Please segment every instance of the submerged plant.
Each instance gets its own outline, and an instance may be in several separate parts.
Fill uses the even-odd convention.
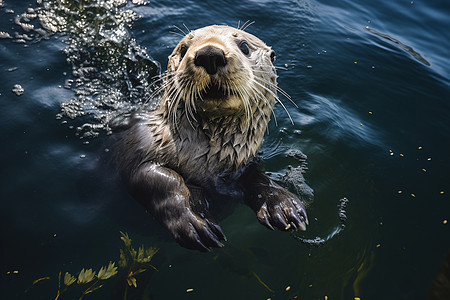
[[[154,255],[156,254],[159,249],[151,247],[147,248],[143,246],[139,247],[137,251],[131,246],[131,240],[127,233],[120,232],[121,234],[121,238],[125,245],[124,249],[120,249],[120,254],[119,267],[126,269],[126,277],[127,285],[125,289],[124,295],[124,299],[126,299],[129,286],[137,287],[137,281],[135,276],[144,272],[149,268],[153,269],[157,271],[156,267],[155,267],[149,263]]]
[[[57,294],[55,300],[59,299],[62,294],[67,291],[68,287],[75,283],[81,286],[90,283],[89,287],[84,286],[79,299],[83,299],[85,295],[93,292],[103,286],[103,281],[108,279],[112,277],[118,273],[117,268],[114,263],[110,261],[108,265],[101,268],[97,273],[91,269],[82,269],[79,273],[77,278],[70,274],[71,273],[66,272],[63,279],[64,286],[62,288],[61,281],[61,272],[59,272],[58,281],[58,289]]]
[[[142,245],[136,251],[131,244],[131,240],[127,233],[120,232],[122,241],[124,242],[124,247],[120,249],[120,258],[118,264],[125,272],[124,277],[126,284],[125,283],[124,299],[127,299],[128,287],[132,286],[137,289],[137,280],[135,276],[144,272],[149,269],[158,270],[154,266],[149,263],[154,255],[157,253],[158,249],[152,247],[146,248]],[[81,296],[80,294],[79,300],[83,299],[87,295],[103,287],[105,281],[115,276],[119,272],[115,262],[111,262],[106,266],[102,266],[98,272],[92,270],[92,268],[88,269],[84,268],[79,272],[77,277],[72,275],[67,271],[62,279],[62,272],[60,271],[58,275],[58,288],[55,300],[60,299],[61,295],[67,291],[70,286],[77,286],[82,287]],[[50,277],[43,277],[34,281],[32,285],[51,279]]]

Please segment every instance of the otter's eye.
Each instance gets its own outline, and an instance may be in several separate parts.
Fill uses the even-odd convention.
[[[271,50],[270,57],[272,64],[274,62],[276,57],[275,52],[276,51]]]
[[[182,45],[180,49],[180,54],[181,60],[185,55],[186,53],[188,48],[186,47],[188,46]]]
[[[250,49],[247,43],[248,42],[242,41],[239,45],[239,47],[241,51],[244,55],[248,55],[250,53]]]

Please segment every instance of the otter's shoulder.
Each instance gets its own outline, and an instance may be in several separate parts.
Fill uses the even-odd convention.
[[[127,170],[127,172],[131,171],[144,162],[149,161],[161,162],[165,161],[169,162],[176,159],[173,139],[173,135],[169,127],[155,110],[151,112],[144,112],[134,113],[128,116],[124,116],[121,120],[116,120],[116,124],[114,124],[113,130],[115,137],[114,156],[120,172]],[[171,158],[166,154],[171,153]]]

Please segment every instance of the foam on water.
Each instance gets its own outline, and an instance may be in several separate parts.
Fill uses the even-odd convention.
[[[57,115],[57,119],[68,118],[73,119],[84,116],[92,116],[86,119],[82,118],[87,122],[77,127],[77,134],[82,138],[95,137],[102,131],[111,133],[110,122],[118,116],[140,109],[153,109],[157,100],[148,101],[154,89],[154,77],[158,76],[160,71],[159,64],[149,56],[144,48],[140,47],[130,35],[128,30],[138,18],[137,14],[127,7],[129,1],[119,0],[101,1],[103,0],[87,1],[66,0],[62,1],[44,0],[38,2],[40,6],[33,8],[28,8],[26,12],[16,16],[14,22],[22,29],[23,33],[14,32],[14,41],[20,43],[30,43],[46,39],[57,34],[66,45],[64,52],[67,58],[67,63],[72,67],[72,78],[66,79],[64,87],[73,90],[75,96],[68,101],[61,103],[61,113]],[[146,1],[130,1],[134,5],[145,5]]]

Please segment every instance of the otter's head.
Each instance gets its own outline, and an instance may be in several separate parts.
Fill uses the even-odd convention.
[[[274,51],[258,38],[244,31],[232,27],[215,25],[202,28],[189,32],[179,43],[169,57],[166,85],[166,99],[170,99],[169,107],[172,111],[183,106],[188,116],[194,119],[199,116],[209,121],[224,117],[241,118],[247,121],[262,113],[268,122],[276,96],[276,73],[273,64],[275,57]]]

